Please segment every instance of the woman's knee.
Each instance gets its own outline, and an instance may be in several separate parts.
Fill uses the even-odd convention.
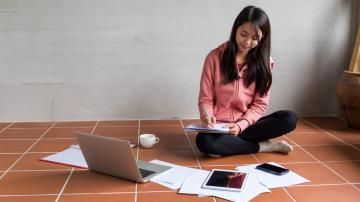
[[[198,149],[202,152],[209,154],[214,154],[215,151],[216,153],[216,148],[214,144],[214,141],[211,134],[207,134],[199,133],[196,137],[196,144]]]
[[[289,132],[295,129],[297,124],[297,117],[296,113],[293,112],[288,110],[281,110],[283,111],[279,111],[280,117],[283,119],[284,123],[284,124]]]

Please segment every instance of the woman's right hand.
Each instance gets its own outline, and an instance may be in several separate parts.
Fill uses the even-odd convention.
[[[203,126],[207,128],[214,128],[214,127],[216,123],[216,118],[213,116],[206,116],[202,121]]]

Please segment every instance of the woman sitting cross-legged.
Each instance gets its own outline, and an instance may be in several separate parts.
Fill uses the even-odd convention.
[[[230,123],[225,126],[229,128],[229,134],[199,133],[196,138],[196,143],[199,150],[211,156],[217,157],[224,156],[242,154],[248,154],[260,152],[274,152],[289,153],[294,149],[286,141],[271,141],[271,139],[281,136],[295,129],[297,121],[297,115],[293,112],[284,110],[275,112],[269,115],[264,116],[268,106],[271,83],[272,83],[272,70],[274,63],[270,55],[270,50],[271,32],[269,19],[265,12],[261,9],[253,6],[248,6],[241,11],[234,22],[229,41],[221,45],[209,53],[205,60],[200,83],[199,104],[199,108],[201,120],[204,126],[212,128],[217,121]]]

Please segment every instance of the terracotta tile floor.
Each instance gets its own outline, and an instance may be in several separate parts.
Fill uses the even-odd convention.
[[[360,131],[350,129],[343,120],[337,117],[308,117],[299,120],[296,130],[278,139],[287,141],[294,146],[294,151],[288,155],[269,153],[261,153],[253,155],[235,156],[220,158],[211,158],[197,150],[195,143],[195,133],[185,133],[182,127],[197,120],[143,120],[109,121],[52,122],[32,123],[25,122],[7,123],[0,123],[0,201],[120,201],[124,202],[163,201],[175,202],[180,201],[200,201],[219,202],[224,200],[212,197],[199,197],[192,195],[180,195],[175,191],[151,182],[140,184],[80,169],[74,169],[70,167],[42,162],[37,159],[63,150],[71,144],[78,144],[74,136],[74,131],[81,131],[106,136],[126,139],[137,145],[139,133],[154,133],[160,137],[160,141],[153,149],[145,149],[137,147],[133,150],[136,157],[143,160],[151,160],[155,158],[177,164],[210,170],[214,168],[233,169],[238,165],[275,161],[309,179],[310,183],[283,188],[273,189],[271,193],[261,194],[252,201],[316,201],[359,201],[360,197]]]

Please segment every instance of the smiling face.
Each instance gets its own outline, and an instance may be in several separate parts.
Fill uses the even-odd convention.
[[[256,47],[259,43],[262,37],[262,32],[258,28],[257,33],[256,33],[252,23],[250,22],[246,22],[237,28],[236,34],[236,38],[237,50],[240,52],[244,52],[246,53],[250,51],[251,49]]]

